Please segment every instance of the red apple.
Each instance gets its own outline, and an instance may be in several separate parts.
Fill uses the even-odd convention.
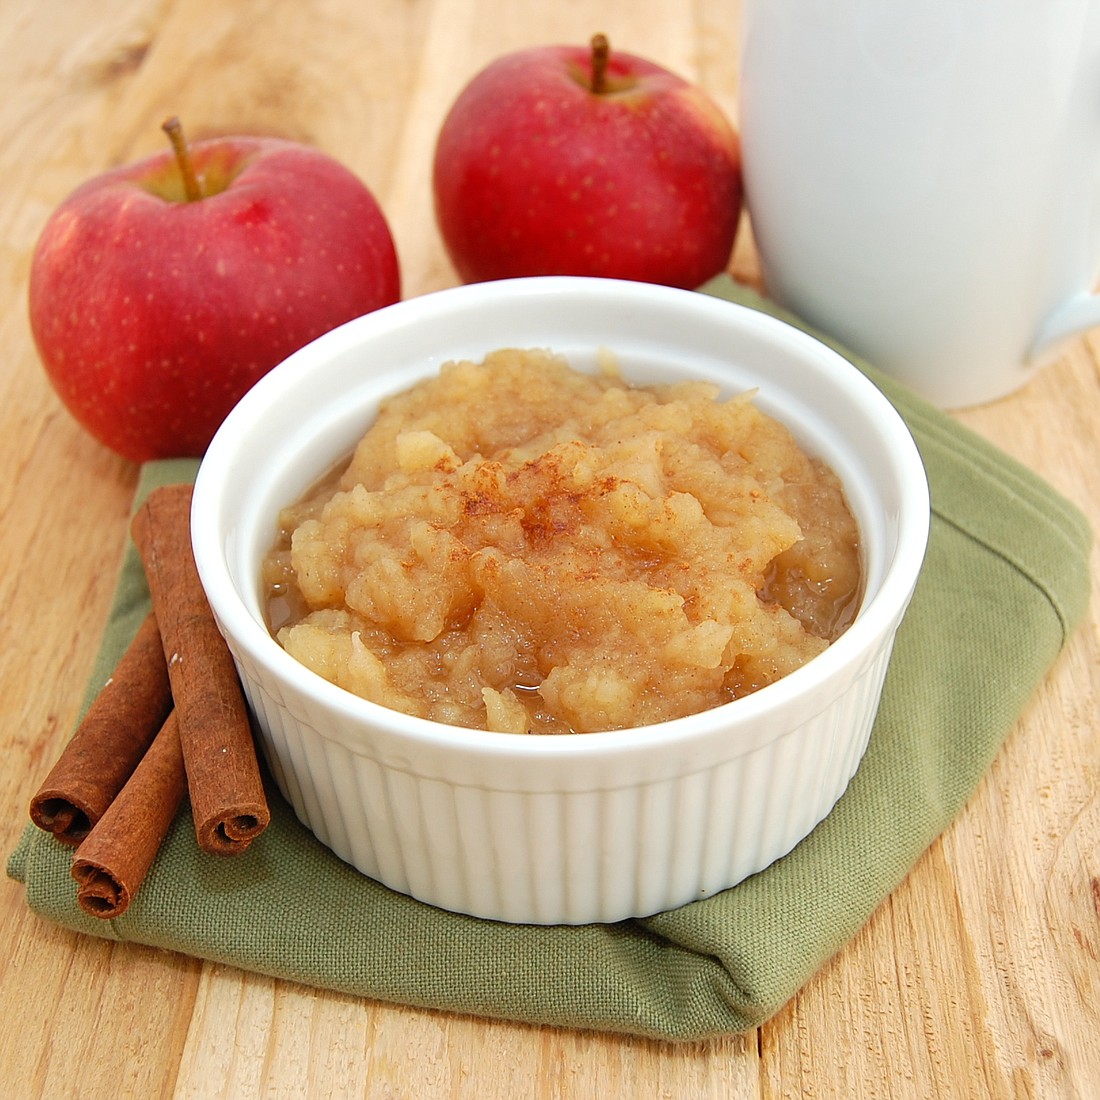
[[[433,178],[436,218],[451,261],[463,282],[542,274],[595,275],[693,288],[724,269],[730,258],[742,203],[739,139],[719,108],[699,88],[647,60],[619,52],[609,54],[605,37],[596,35],[591,48],[554,46],[527,49],[503,56],[481,71],[462,91],[442,124],[435,153]]]
[[[244,136],[213,139],[186,147],[175,119],[164,124],[175,149],[105,174],[80,186],[50,217],[34,251],[29,288],[30,324],[44,367],[62,400],[79,422],[104,444],[130,460],[201,455],[228,411],[261,376],[292,352],[329,329],[400,298],[398,262],[389,228],[371,192],[348,169],[315,148],[281,140]]]

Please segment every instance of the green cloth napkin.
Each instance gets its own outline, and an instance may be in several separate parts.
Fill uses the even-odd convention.
[[[934,514],[926,565],[897,642],[870,748],[848,789],[826,820],[785,858],[725,893],[647,919],[578,927],[511,926],[443,912],[393,892],[344,865],[307,832],[272,788],[272,825],[245,855],[226,860],[199,852],[187,810],[182,810],[147,880],[127,913],[109,923],[85,916],[77,906],[69,869],[72,851],[29,825],[8,863],[8,874],[25,883],[28,905],[46,918],[85,933],[160,947],[319,987],[405,1004],[501,1018],[687,1040],[754,1028],[774,1014],[852,937],[962,807],[1086,608],[1090,535],[1084,516],[1038,477],[862,362],[912,428],[929,472]],[[147,610],[147,594],[140,562],[129,548],[89,693],[104,681]],[[135,506],[154,485],[192,478],[194,462],[153,463],[143,468]],[[751,292],[722,277],[703,289],[757,309],[776,310]]]

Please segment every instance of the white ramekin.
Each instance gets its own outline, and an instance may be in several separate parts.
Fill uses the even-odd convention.
[[[213,441],[197,475],[192,522],[195,557],[213,612],[233,652],[273,775],[302,822],[343,860],[395,890],[444,908],[510,922],[577,923],[614,921],[679,906],[730,887],[784,855],[824,818],[845,789],[866,749],[896,631],[914,589],[929,533],[929,500],[924,469],[907,427],[879,391],[850,364],[815,340],[769,316],[697,293],[618,281],[552,277],[475,284],[414,298],[354,320],[311,343],[261,380],[232,411]],[[279,647],[264,625],[259,563],[274,539],[276,514],[347,453],[369,424],[380,398],[437,371],[447,359],[474,358],[505,346],[551,348],[580,369],[591,368],[603,348],[616,354],[628,380],[715,379],[728,393],[758,387],[758,406],[781,419],[840,475],[862,532],[866,593],[856,620],[840,639],[798,671],[744,699],[690,717],[630,730],[572,736],[528,737],[455,728],[405,715],[357,698],[311,673]]]

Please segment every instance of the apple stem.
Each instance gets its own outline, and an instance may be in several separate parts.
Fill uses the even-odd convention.
[[[610,45],[607,36],[601,33],[597,33],[591,38],[592,61],[592,68],[591,91],[598,96],[606,91],[606,75],[610,49]]]
[[[200,185],[179,118],[172,116],[161,125],[170,140],[183,181],[185,195],[188,202],[200,201],[203,197]]]

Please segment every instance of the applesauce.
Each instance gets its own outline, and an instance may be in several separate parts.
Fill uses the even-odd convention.
[[[478,362],[449,362],[434,376],[386,400],[348,462],[280,514],[278,539],[264,561],[270,628],[287,652],[332,683],[380,704],[447,724],[515,733],[583,733],[644,725],[705,710],[759,690],[821,653],[851,623],[861,591],[859,531],[834,472],[804,452],[784,426],[755,407],[751,392],[722,401],[710,382],[632,387],[609,361],[598,375],[583,374],[549,351],[503,349]]]

